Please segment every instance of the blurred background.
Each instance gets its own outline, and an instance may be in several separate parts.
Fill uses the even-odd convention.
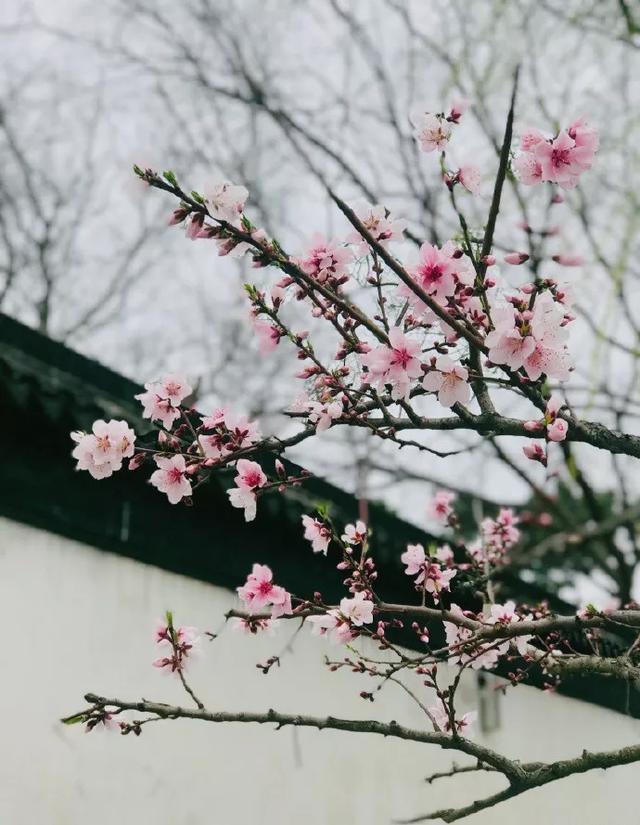
[[[213,180],[227,179],[248,186],[250,219],[276,235],[291,254],[300,254],[314,231],[343,236],[347,228],[325,195],[324,181],[346,199],[379,202],[407,220],[416,237],[443,244],[457,225],[433,157],[418,153],[407,115],[416,103],[438,111],[462,95],[472,102],[452,148],[458,163],[473,159],[484,171],[482,195],[462,204],[471,225],[482,227],[502,133],[514,64],[523,63],[515,136],[528,126],[552,132],[582,114],[601,131],[601,148],[594,168],[563,203],[550,210],[545,192],[529,192],[510,180],[497,233],[498,252],[529,251],[540,274],[568,280],[575,296],[572,348],[578,364],[564,393],[579,415],[638,433],[639,254],[640,10],[628,0],[508,0],[411,2],[407,0],[188,0],[178,3],[161,0],[9,0],[3,4],[0,31],[0,310],[139,382],[174,368],[197,382],[200,406],[225,402],[261,419],[264,431],[285,432],[289,425],[278,412],[299,393],[298,364],[284,344],[261,360],[240,285],[246,279],[272,283],[272,273],[251,272],[246,263],[217,257],[211,243],[186,241],[181,227],[166,227],[173,202],[141,187],[130,171],[133,164],[171,170],[196,190]],[[537,536],[523,575],[542,576],[557,590],[613,602],[631,598],[639,552],[628,509],[633,510],[639,480],[629,461],[587,449],[560,450],[547,472],[523,458],[519,439],[480,439],[473,434],[425,434],[425,444],[458,454],[445,458],[385,450],[362,435],[337,431],[293,454],[296,459],[363,497],[379,499],[416,524],[424,523],[425,484],[457,489],[477,515],[497,503],[521,505],[553,515],[551,533],[573,538],[579,550],[559,555],[548,535]],[[579,530],[610,517],[619,514],[607,542],[584,555]],[[549,259],[556,253],[583,255],[584,266],[564,270]],[[503,267],[499,275],[515,285],[531,275],[524,268]],[[504,393],[503,412],[517,412],[519,401]],[[402,252],[409,261],[417,250],[409,241]],[[311,318],[300,321],[321,337]]]

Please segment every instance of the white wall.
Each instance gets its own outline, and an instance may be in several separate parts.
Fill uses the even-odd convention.
[[[4,711],[0,732],[0,823],[6,825],[234,825],[303,823],[307,825],[386,825],[395,817],[417,814],[444,805],[459,805],[496,787],[487,778],[463,777],[428,787],[421,779],[430,771],[449,767],[452,756],[432,747],[340,732],[285,729],[279,732],[253,725],[220,726],[188,721],[153,723],[136,739],[101,730],[85,736],[80,727],[62,727],[58,717],[83,709],[83,692],[188,703],[178,684],[149,665],[156,653],[151,638],[155,618],[170,606],[179,622],[214,631],[221,627],[221,615],[235,600],[230,592],[150,567],[0,518],[0,604],[4,644],[0,664],[0,705]],[[243,638],[227,630],[218,640],[206,645],[205,656],[192,669],[192,683],[209,708],[264,710],[270,707],[288,711],[395,719],[419,726],[424,723],[401,691],[390,691],[372,706],[356,696],[369,680],[344,673],[329,674],[320,662],[327,645],[301,632],[280,668],[263,677],[254,664],[282,650],[292,629],[274,638]],[[483,741],[530,760],[574,755],[584,748],[606,748],[637,741],[639,723],[597,707],[519,687],[502,700],[502,727]],[[550,825],[597,825],[629,818],[628,812],[637,808],[638,765],[602,772],[595,772],[540,789],[470,819],[476,825],[546,822]],[[462,710],[476,705],[475,684],[468,683],[461,697]]]

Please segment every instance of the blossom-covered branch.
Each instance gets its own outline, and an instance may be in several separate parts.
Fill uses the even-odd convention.
[[[227,180],[187,194],[174,173],[134,167],[140,181],[180,199],[168,223],[185,226],[187,238],[214,243],[219,254],[245,257],[256,268],[276,271],[276,282],[244,284],[252,322],[263,353],[288,345],[302,366],[297,376],[305,388],[286,410],[297,431],[285,437],[263,437],[256,422],[226,407],[203,414],[188,404],[192,389],[185,377],[173,373],[149,382],[137,398],[156,432],[139,440],[125,421],[95,422],[91,433],[74,433],[77,467],[103,479],[127,464],[130,469],[152,468],[149,481],[174,504],[191,499],[195,490],[217,472],[230,481],[228,502],[253,521],[261,496],[304,484],[308,474],[288,469],[280,458],[285,449],[340,425],[366,429],[385,442],[445,454],[428,443],[403,439],[403,434],[468,430],[492,441],[497,436],[527,437],[523,455],[546,468],[554,450],[571,467],[593,513],[600,515],[599,503],[570,452],[570,442],[586,443],[612,453],[640,457],[640,437],[580,419],[549,383],[569,380],[573,367],[568,340],[573,319],[570,288],[553,278],[540,276],[538,257],[530,280],[513,287],[498,271],[494,240],[506,176],[516,174],[524,187],[545,184],[571,190],[590,167],[598,148],[597,131],[579,118],[552,136],[533,129],[522,132],[518,151],[512,151],[517,81],[516,75],[485,229],[473,231],[461,198],[479,195],[480,169],[451,163],[448,150],[468,104],[458,100],[438,113],[419,108],[410,115],[419,149],[440,156],[440,172],[461,231],[444,245],[424,242],[415,257],[405,259],[400,251],[406,223],[379,204],[350,204],[326,187],[349,226],[349,233],[332,240],[316,235],[298,255],[287,254],[280,242],[253,224],[245,209],[249,191]],[[292,620],[343,651],[325,662],[330,671],[346,669],[367,679],[358,696],[372,704],[381,690],[401,688],[420,710],[426,729],[413,730],[391,722],[315,718],[288,714],[209,712],[184,675],[199,641],[194,628],[175,626],[169,613],[154,637],[164,652],[153,664],[178,676],[196,709],[86,695],[92,706],[71,718],[93,729],[131,711],[148,714],[145,720],[122,718],[120,731],[139,735],[146,721],[187,717],[212,722],[258,722],[376,733],[457,750],[506,777],[507,789],[467,807],[416,818],[452,821],[567,775],[640,760],[638,747],[547,764],[515,762],[468,739],[475,713],[457,708],[459,686],[469,670],[499,670],[507,687],[529,682],[553,691],[571,676],[595,674],[629,682],[640,676],[640,607],[628,599],[612,611],[588,605],[574,615],[554,615],[547,604],[518,604],[502,597],[501,573],[508,567],[528,522],[507,506],[475,523],[473,539],[462,527],[454,492],[439,490],[428,505],[428,518],[440,527],[442,542],[408,544],[397,560],[407,576],[407,600],[398,604],[386,602],[373,543],[375,524],[337,524],[326,507],[302,514],[300,528],[313,553],[326,555],[343,576],[344,595],[337,604],[327,602],[311,580],[305,593],[290,593],[275,570],[257,560],[236,592],[243,607],[226,614],[229,625],[247,634],[271,633]],[[333,355],[329,357],[288,309],[295,302],[332,336]],[[520,419],[501,413],[503,393],[509,393],[524,410]],[[529,254],[515,250],[503,256],[508,267],[526,267]],[[266,675],[280,655],[258,665]],[[359,646],[359,639],[369,639],[377,653]],[[592,529],[591,540],[608,533]],[[568,254],[563,265],[576,264]]]

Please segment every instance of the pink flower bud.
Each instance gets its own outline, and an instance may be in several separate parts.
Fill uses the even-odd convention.
[[[521,252],[513,252],[504,256],[504,261],[509,264],[514,265],[520,265],[524,263],[529,259],[529,255],[525,253]]]
[[[470,103],[467,99],[461,98],[452,102],[448,116],[448,120],[457,123],[469,107]]]
[[[568,429],[568,424],[563,418],[556,418],[552,423],[547,426],[547,436],[551,441],[558,442],[565,440]]]
[[[495,265],[497,260],[495,256],[493,255],[487,255],[482,258],[481,262],[487,267],[489,267]]]
[[[535,442],[531,442],[523,447],[523,452],[528,459],[541,463],[545,467],[547,464],[547,457],[545,452],[541,445]]]
[[[570,267],[576,267],[584,265],[584,258],[579,255],[567,255],[559,254],[552,257],[553,261],[563,266]]]
[[[530,420],[524,422],[524,427],[527,431],[532,432],[538,430],[542,428],[542,424],[537,421]]]
[[[168,226],[176,225],[182,222],[185,218],[188,212],[181,208],[174,210],[168,221]]]
[[[134,471],[140,467],[144,462],[146,457],[144,453],[137,453],[128,461],[128,470]]]

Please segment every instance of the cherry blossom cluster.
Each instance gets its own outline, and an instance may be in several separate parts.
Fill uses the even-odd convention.
[[[304,483],[305,471],[289,472],[281,458],[287,448],[338,426],[358,427],[400,447],[446,455],[408,432],[466,430],[482,437],[514,436],[530,439],[523,453],[546,466],[550,443],[577,441],[631,456],[640,456],[640,439],[579,418],[548,385],[568,380],[573,366],[568,347],[572,315],[570,288],[540,270],[542,266],[581,267],[584,259],[570,249],[545,258],[542,240],[559,234],[558,227],[521,225],[529,240],[529,252],[508,251],[503,262],[532,273],[512,286],[498,269],[494,241],[504,182],[551,183],[550,205],[565,199],[552,185],[571,190],[593,162],[598,146],[597,132],[581,118],[551,138],[534,129],[523,133],[519,152],[511,151],[518,72],[484,228],[473,227],[459,206],[460,188],[479,196],[482,171],[471,164],[453,165],[446,152],[468,104],[457,102],[446,112],[415,111],[410,117],[419,149],[439,155],[439,175],[459,227],[445,243],[421,242],[414,227],[379,203],[346,204],[327,184],[327,193],[350,225],[330,239],[316,235],[293,255],[246,214],[247,188],[228,181],[206,185],[202,194],[180,185],[174,173],[133,167],[140,180],[180,200],[168,223],[183,226],[188,239],[213,240],[219,255],[243,256],[256,268],[271,268],[245,287],[252,329],[265,356],[280,346],[291,348],[300,365],[296,376],[305,386],[286,411],[293,431],[289,437],[262,437],[255,422],[223,408],[206,417],[193,408],[193,388],[175,373],[147,384],[138,399],[154,431],[136,436],[126,421],[95,422],[90,433],[73,433],[76,466],[99,479],[122,468],[151,468],[149,481],[173,503],[190,503],[197,488],[217,472],[230,479],[228,502],[253,521],[260,496]],[[385,601],[386,583],[378,582],[376,523],[335,524],[326,506],[301,515],[300,531],[310,548],[338,570],[343,584],[338,597],[329,601],[310,581],[305,593],[294,594],[268,565],[255,562],[237,593],[240,606],[226,613],[231,628],[247,635],[272,634],[290,624],[328,642],[326,663],[331,672],[346,668],[367,682],[358,696],[373,703],[379,691],[401,687],[429,723],[414,730],[375,720],[306,717],[298,714],[209,711],[187,682],[185,672],[199,645],[195,628],[175,626],[169,613],[154,635],[162,654],[153,664],[177,677],[197,709],[144,701],[122,701],[86,694],[89,708],[65,721],[112,728],[119,713],[146,713],[145,719],[119,723],[120,732],[139,734],[145,722],[180,718],[323,727],[396,736],[460,751],[476,760],[477,769],[497,771],[509,780],[507,789],[458,811],[446,810],[423,819],[456,819],[564,775],[640,760],[640,749],[581,756],[553,764],[516,762],[467,737],[476,713],[457,708],[457,690],[465,671],[497,668],[513,686],[533,677],[550,690],[568,673],[610,676],[631,684],[640,672],[639,605],[603,612],[592,606],[568,616],[553,615],[546,604],[518,605],[507,599],[503,570],[526,527],[547,528],[554,522],[549,513],[517,513],[505,506],[479,520],[471,541],[454,493],[440,489],[427,503],[425,514],[437,538],[417,534],[395,560],[408,594],[399,604]],[[628,635],[624,656],[602,655],[601,634],[613,630]],[[535,408],[518,419],[502,414],[500,390]],[[291,648],[291,643],[256,667],[266,676]],[[332,334],[332,346],[314,346],[316,321]],[[292,304],[309,314],[309,328],[299,328]],[[409,241],[416,246],[413,254],[403,254]]]
[[[109,423],[99,419],[93,423],[91,434],[78,431],[71,434],[72,439],[77,443],[71,454],[77,462],[78,469],[87,470],[94,479],[101,479],[111,476],[113,472],[121,469],[124,459],[130,458],[134,455],[135,447],[135,434],[125,421],[110,420]]]
[[[199,637],[198,631],[195,627],[185,626],[174,627],[172,615],[168,612],[165,621],[159,621],[155,631],[154,638],[156,644],[162,651],[162,655],[155,659],[153,663],[154,667],[174,673],[181,673],[185,671],[189,662],[198,651]]]
[[[504,562],[506,554],[517,544],[521,535],[518,525],[520,520],[511,508],[500,508],[496,518],[487,518],[482,520],[480,527],[480,539],[469,547],[470,554],[478,561],[483,562],[487,561],[493,564]]]
[[[533,420],[525,422],[525,428],[531,432],[545,431],[546,440],[552,442],[561,442],[566,439],[568,430],[568,421],[559,415],[565,405],[558,396],[552,396],[547,403],[544,416],[541,420]],[[523,447],[523,452],[529,459],[537,461],[546,466],[548,461],[546,449],[537,442],[531,442]]]
[[[292,605],[291,596],[283,587],[276,585],[273,581],[273,573],[268,566],[255,563],[244,585],[237,589],[238,594],[249,613],[254,613],[268,606],[271,610],[271,616],[275,619],[283,615],[292,613]]]
[[[392,217],[383,206],[364,203],[353,208],[353,230],[342,239],[313,238],[305,254],[289,258],[276,241],[254,227],[244,212],[246,190],[228,182],[214,186],[215,192],[236,193],[223,209],[211,195],[197,196],[197,209],[185,202],[181,207],[183,219],[202,220],[199,237],[214,237],[253,257],[254,266],[276,266],[285,273],[268,293],[247,285],[252,321],[262,353],[269,353],[284,339],[291,341],[304,365],[297,377],[307,383],[307,390],[292,403],[288,413],[303,417],[319,433],[339,423],[351,423],[366,399],[389,393],[392,401],[407,402],[417,394],[432,395],[447,409],[466,405],[472,400],[474,375],[462,346],[469,341],[482,348],[488,358],[479,368],[506,370],[514,386],[551,378],[566,380],[573,366],[567,347],[571,320],[571,297],[567,287],[548,277],[507,292],[487,271],[495,262],[495,256],[481,253],[468,236],[438,245],[423,243],[416,262],[406,267],[407,276],[394,286],[379,258],[392,242],[402,240],[406,222]],[[340,338],[334,364],[326,364],[317,357],[306,330],[294,331],[283,316],[290,298],[307,303],[313,317],[328,320]],[[370,271],[366,283],[376,291],[379,314],[368,324],[343,294],[364,258]],[[151,386],[147,415],[156,417],[163,402],[173,416],[175,403]],[[463,110],[454,106],[447,117],[428,115],[447,127],[458,122]],[[140,172],[151,184],[166,188],[165,183],[150,171]],[[505,259],[512,263],[524,263],[528,255],[514,252]],[[378,434],[394,437],[377,427]]]
[[[450,591],[450,584],[457,572],[455,568],[443,568],[439,562],[449,562],[453,560],[453,553],[449,547],[445,546],[436,549],[433,557],[426,553],[424,547],[420,544],[408,546],[407,550],[401,556],[402,563],[406,565],[405,574],[416,577],[414,582],[417,589],[431,595],[435,604],[439,603],[441,591]]]
[[[566,189],[571,189],[576,186],[581,175],[592,166],[599,144],[598,132],[582,118],[578,118],[568,127],[562,130],[554,137],[549,138],[537,129],[529,129],[522,134],[519,151],[514,160],[514,167],[522,183],[529,185],[545,182],[555,183]]]
[[[570,311],[570,297],[567,291],[560,288],[555,282],[548,280],[543,287],[528,285],[522,288],[519,295],[509,296],[508,303],[494,309],[492,316],[494,327],[486,336],[485,343],[489,348],[488,357],[492,363],[506,366],[513,370],[523,369],[528,379],[535,381],[543,375],[563,381],[569,377],[572,365],[566,344],[569,336],[568,324],[575,318]]]
[[[444,621],[448,648],[453,652],[452,658],[453,664],[466,665],[473,669],[493,669],[501,656],[507,655],[511,646],[523,657],[527,652],[531,634],[515,636],[511,639],[482,643],[474,639],[474,631],[461,626],[454,621]],[[469,611],[463,611],[457,604],[452,604],[449,611],[453,618],[482,618],[484,625],[507,625],[513,622],[523,621],[532,617],[518,615],[513,601],[503,604],[493,603],[487,615],[479,616]]]
[[[257,425],[246,417],[224,408],[217,409],[210,416],[203,416],[193,410],[182,407],[180,403],[192,393],[192,388],[183,377],[172,374],[145,386],[145,392],[136,396],[142,406],[142,417],[150,419],[158,427],[156,447],[145,439],[145,444],[136,446],[135,432],[123,421],[95,421],[91,433],[73,432],[72,437],[76,444],[72,454],[77,461],[77,470],[88,470],[95,479],[105,478],[123,467],[123,459],[128,459],[129,470],[137,470],[147,461],[153,461],[155,468],[149,479],[150,484],[166,495],[171,505],[190,498],[195,488],[209,477],[214,470],[235,466],[234,486],[227,491],[231,506],[243,510],[247,522],[255,519],[258,495],[271,489],[281,490],[304,479],[308,474],[304,473],[300,478],[288,476],[283,463],[277,457],[274,462],[274,478],[270,481],[259,462],[240,457],[264,442]]]
[[[504,563],[506,554],[520,539],[516,516],[507,508],[501,509],[495,518],[485,518],[479,526],[480,540],[467,545],[456,534],[460,523],[454,510],[455,493],[440,489],[428,504],[427,513],[451,530],[461,561],[456,561],[454,552],[447,543],[426,551],[422,544],[410,544],[400,558],[407,575],[412,577],[423,609],[432,612],[432,618],[440,622],[446,641],[446,653],[441,648],[436,657],[430,647],[433,628],[414,622],[411,627],[427,650],[412,666],[424,679],[425,687],[435,691],[438,702],[426,708],[435,731],[462,736],[470,731],[475,712],[457,713],[454,707],[454,694],[438,683],[438,663],[442,658],[461,668],[494,668],[501,657],[509,661],[515,658],[532,663],[544,660],[548,652],[531,647],[533,634],[524,632],[503,638],[499,629],[546,615],[543,608],[517,608],[513,601],[502,603],[494,601],[477,612],[460,607],[454,599],[454,585],[459,572],[482,589],[493,565]],[[273,619],[303,618],[314,635],[324,637],[333,645],[349,645],[350,654],[343,660],[327,660],[331,671],[348,665],[354,672],[388,678],[394,671],[369,662],[366,656],[354,656],[353,642],[361,635],[377,641],[382,650],[395,651],[395,645],[388,635],[403,627],[403,621],[386,618],[387,608],[378,595],[376,582],[377,574],[370,548],[371,531],[363,521],[347,524],[341,531],[334,526],[326,511],[320,510],[316,515],[302,515],[304,534],[313,552],[328,555],[330,550],[338,554],[337,568],[347,574],[343,582],[349,592],[336,606],[325,604],[319,592],[310,600],[294,596],[275,582],[273,572],[268,566],[256,564],[237,593],[247,613],[231,617],[234,626],[251,633],[273,630]],[[524,678],[527,669],[520,668],[509,674],[514,685]],[[360,695],[370,701],[374,701],[374,693],[365,689]],[[493,636],[485,641],[479,631],[493,631]]]

